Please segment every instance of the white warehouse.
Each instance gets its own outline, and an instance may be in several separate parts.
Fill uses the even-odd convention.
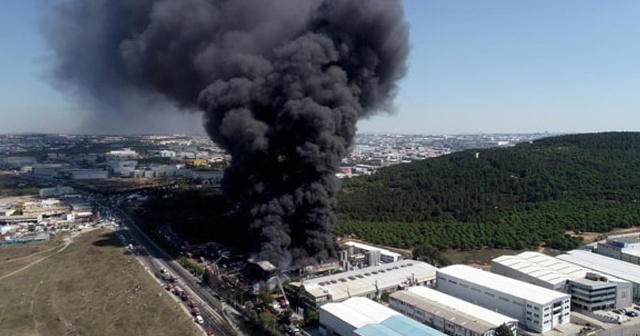
[[[559,259],[536,252],[524,252],[514,256],[502,256],[492,260],[491,271],[495,273],[543,287],[567,293],[572,295],[572,308],[587,311],[605,310],[615,308],[625,308],[632,305],[632,285],[627,281],[609,276],[604,276],[593,271]]]
[[[343,301],[353,297],[379,298],[383,292],[393,292],[400,288],[408,287],[416,285],[431,285],[435,283],[436,273],[436,268],[424,262],[412,260],[403,260],[393,263],[360,269],[302,281],[290,283],[287,287],[289,294],[298,297],[303,304],[309,308],[316,309],[326,303]]]
[[[319,334],[323,336],[378,336],[382,335],[395,336],[445,336],[445,334],[400,314],[395,311],[369,299],[363,298],[352,298],[340,303],[332,303],[322,306],[319,311]]]
[[[427,287],[411,287],[411,288],[393,293],[389,299],[389,307],[411,318],[452,336],[490,336],[495,334],[495,329],[504,324],[508,326],[515,335],[518,324],[518,320],[490,310]]]
[[[436,285],[438,290],[448,294],[497,312],[504,314],[520,321],[520,326],[541,333],[551,330],[557,326],[570,322],[570,295],[544,288],[524,282],[464,265],[453,265],[437,270]]]
[[[632,264],[628,262],[608,257],[584,250],[573,250],[556,257],[559,259],[602,273],[628,281],[632,284],[632,295],[634,300],[640,300],[640,266]]]

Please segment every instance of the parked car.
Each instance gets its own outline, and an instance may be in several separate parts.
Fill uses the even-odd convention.
[[[638,313],[634,311],[627,311],[626,314],[627,316],[632,317],[637,317],[638,315]]]

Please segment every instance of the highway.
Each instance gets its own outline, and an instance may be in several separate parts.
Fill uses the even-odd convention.
[[[197,303],[201,310],[201,314],[205,321],[203,327],[206,332],[212,331],[217,335],[228,336],[245,334],[230,324],[222,315],[223,303],[215,297],[220,297],[210,288],[203,284],[149,238],[120,207],[116,201],[112,201],[108,206],[115,215],[117,213],[123,228],[117,232],[122,235],[124,240],[133,245],[134,254],[146,268],[158,278],[158,271],[163,267],[172,274],[178,276],[179,280],[178,286],[184,289],[187,294]]]
[[[132,252],[143,266],[162,283],[165,282],[158,276],[158,271],[162,268],[179,277],[179,285],[200,308],[204,323],[202,327],[205,333],[213,331],[214,335],[231,336],[246,336],[246,334],[235,325],[230,324],[223,316],[223,309],[232,309],[219,300],[220,296],[208,286],[203,284],[188,271],[183,268],[177,261],[156,244],[138,227],[126,212],[122,210],[119,204],[120,198],[115,196],[103,203],[98,201],[99,195],[77,188],[76,192],[83,195],[93,203],[109,210],[121,225],[117,232],[126,247],[129,243],[134,247]],[[21,175],[17,176],[24,179],[41,182],[52,182],[44,178],[40,179],[28,176]],[[65,181],[70,186],[77,187],[73,182]],[[181,303],[186,309],[190,311],[186,303]],[[239,319],[236,323],[243,323]]]

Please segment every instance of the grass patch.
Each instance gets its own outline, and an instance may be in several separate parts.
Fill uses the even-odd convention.
[[[0,275],[0,335],[202,335],[202,331],[195,324],[180,308],[178,304],[166,293],[117,240],[113,231],[96,230],[82,235],[62,251],[58,248],[27,259],[31,261],[42,260],[15,274],[5,277],[16,270],[26,266],[20,261],[6,263]],[[37,253],[53,246],[45,244],[29,246],[13,246],[2,249],[3,257],[9,254],[15,258],[26,258],[30,252]]]

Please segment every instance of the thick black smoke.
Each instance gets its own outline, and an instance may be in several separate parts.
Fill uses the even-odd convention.
[[[261,258],[283,265],[326,260],[335,256],[335,242],[330,233],[334,224],[335,195],[339,186],[335,174],[353,141],[357,121],[378,111],[389,110],[400,79],[405,75],[408,50],[408,33],[400,0],[68,0],[57,4],[44,27],[55,56],[54,78],[104,119],[113,118],[113,114],[104,112],[107,105],[118,111],[123,101],[134,99],[162,104],[172,102],[181,109],[204,111],[205,128],[212,139],[232,154],[233,162],[225,173],[223,188],[228,195],[241,199],[253,218],[251,229],[257,240]],[[153,108],[135,113],[154,117]]]

